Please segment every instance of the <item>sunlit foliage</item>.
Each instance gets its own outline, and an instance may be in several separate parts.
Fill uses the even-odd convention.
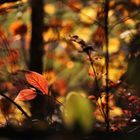
[[[2,127],[9,123],[16,125],[22,125],[25,119],[32,116],[31,110],[32,104],[32,100],[35,101],[40,96],[44,98],[45,102],[44,108],[42,107],[41,112],[43,109],[45,115],[44,120],[47,121],[47,125],[60,120],[69,128],[74,128],[77,122],[85,131],[92,130],[92,128],[105,128],[107,105],[105,91],[106,93],[106,75],[107,75],[105,59],[106,55],[106,35],[104,22],[105,20],[104,0],[65,0],[61,1],[51,0],[44,0],[44,24],[42,34],[43,40],[43,44],[40,50],[44,52],[42,57],[43,65],[42,75],[36,72],[28,70],[30,62],[30,53],[31,27],[30,19],[31,11],[29,0],[20,0],[15,2],[0,4],[0,26],[0,83],[0,105],[0,126]],[[130,44],[134,44],[133,39],[139,32],[140,8],[140,0],[109,0],[108,27],[108,39],[109,37],[108,48],[109,54],[108,77],[109,99],[108,103],[110,111],[109,113],[110,129],[113,131],[117,131],[127,126],[127,123],[131,122],[132,117],[136,115],[133,111],[133,109],[138,110],[139,104],[139,92],[135,92],[134,85],[129,83],[126,75],[135,72],[134,67],[130,66],[135,60],[139,60],[139,51],[132,50]],[[8,99],[10,99],[16,103],[16,105],[8,104],[4,96]],[[131,89],[136,95],[127,95]],[[119,98],[121,100],[125,99],[125,103],[118,102]],[[129,108],[126,107],[127,102],[129,102]],[[22,107],[18,111],[18,105]],[[5,109],[7,103],[9,107]],[[132,104],[134,103],[138,103],[134,106]],[[37,53],[35,57],[39,57]],[[137,59],[132,60],[133,57]]]

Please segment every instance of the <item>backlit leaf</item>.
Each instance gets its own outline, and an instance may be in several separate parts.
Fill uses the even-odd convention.
[[[110,54],[118,52],[120,48],[120,42],[118,38],[110,38],[109,43],[109,47],[108,45],[109,52]],[[105,45],[103,48],[104,53],[106,49],[105,50]]]
[[[30,89],[25,89],[21,90],[15,100],[16,101],[20,101],[31,100],[35,98],[37,94],[34,90]]]
[[[97,12],[95,11],[96,7],[92,8],[94,7],[85,7],[80,11],[79,16],[81,21],[86,24],[92,24],[93,22],[96,18]]]
[[[26,79],[28,83],[39,90],[44,94],[48,94],[48,83],[46,79],[40,74],[36,72],[30,71],[26,71],[25,74]]]

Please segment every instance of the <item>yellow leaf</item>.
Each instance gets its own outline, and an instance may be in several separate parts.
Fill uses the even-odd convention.
[[[51,15],[55,14],[56,10],[56,8],[54,4],[46,4],[44,7],[44,11],[49,14]]]
[[[109,41],[109,47],[108,45],[109,49],[109,53],[114,53],[118,51],[120,47],[120,43],[118,38],[110,38]],[[103,50],[105,53],[105,47],[104,45]]]
[[[80,16],[80,20],[86,24],[92,24],[96,18],[96,14],[97,14],[96,10],[91,7],[86,7],[82,9],[79,15]]]

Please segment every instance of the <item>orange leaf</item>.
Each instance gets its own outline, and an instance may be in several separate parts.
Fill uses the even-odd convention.
[[[26,79],[28,83],[39,90],[44,94],[48,94],[48,83],[46,79],[40,74],[32,71],[26,71],[25,74]]]
[[[88,75],[93,78],[94,76],[95,78],[95,75],[91,67],[88,72]]]
[[[37,94],[34,90],[30,89],[24,89],[20,91],[18,95],[15,99],[15,101],[19,100],[20,101],[31,100],[35,98]]]

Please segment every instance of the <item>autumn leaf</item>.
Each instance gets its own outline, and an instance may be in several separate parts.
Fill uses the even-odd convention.
[[[128,100],[128,101],[132,101],[136,99],[138,99],[136,98],[138,97],[133,95],[129,97]]]
[[[132,3],[138,6],[139,4],[140,6],[140,1],[138,0],[131,0]]]
[[[79,12],[80,11],[82,7],[82,2],[81,4],[80,0],[68,0],[67,3],[68,6],[75,12]]]
[[[20,91],[18,95],[15,99],[15,101],[20,101],[31,100],[35,98],[37,94],[34,90],[30,89],[24,89]]]
[[[48,94],[48,83],[46,79],[40,74],[36,72],[30,71],[26,71],[25,73],[25,77],[28,83],[39,90],[44,94]]]
[[[88,72],[88,75],[93,78],[94,76],[95,78],[95,75],[91,67]]]
[[[103,46],[105,42],[105,32],[103,27],[99,26],[94,33],[92,37],[93,41],[94,42],[96,46],[103,47]]]

